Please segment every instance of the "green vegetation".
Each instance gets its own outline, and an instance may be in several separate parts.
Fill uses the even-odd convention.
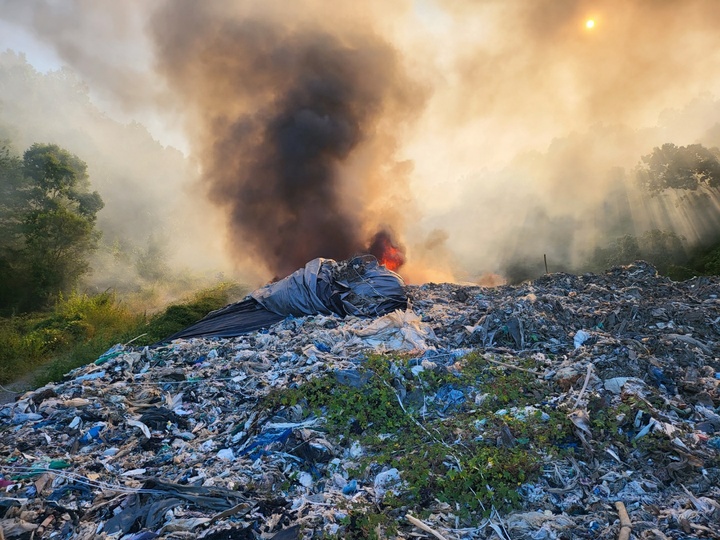
[[[397,522],[386,515],[385,514],[366,509],[356,508],[358,509],[351,509],[347,517],[343,518],[340,522],[343,526],[343,532],[341,537],[334,536],[326,538],[338,538],[354,540],[382,540],[397,533]]]
[[[720,148],[707,148],[699,143],[681,147],[668,143],[653,149],[653,153],[643,156],[634,171],[636,182],[651,199],[667,192],[681,192],[699,221],[716,222],[717,209],[710,201],[708,193],[720,187]],[[676,280],[683,280],[698,275],[720,275],[720,247],[717,236],[705,240],[705,244],[689,246],[685,238],[669,230],[652,229],[638,236],[627,234],[613,239],[604,247],[597,248],[585,267],[593,271],[602,271],[615,265],[628,264],[639,259],[646,260],[655,266],[660,274],[668,276]]]
[[[95,250],[100,234],[95,228],[96,214],[104,205],[98,193],[90,191],[86,163],[55,144],[34,144],[24,154],[21,160],[11,152],[7,142],[0,146],[0,184],[2,192],[0,207],[0,314],[22,313],[44,308],[60,294],[68,294],[89,269],[88,256]]]
[[[632,235],[627,235],[617,238],[606,247],[596,249],[590,265],[594,269],[600,271],[616,265],[628,264],[640,259],[648,261],[656,267],[659,273],[666,275],[677,273],[682,266],[687,264],[689,259],[684,238],[670,231],[663,231],[656,229],[644,232],[639,238]]]
[[[720,275],[720,244],[718,244],[706,249],[699,249],[690,259],[687,264],[691,269],[696,270],[695,275]]]
[[[348,537],[373,537],[370,531],[389,527],[403,510],[410,508],[419,515],[436,498],[450,505],[461,519],[477,513],[487,514],[491,508],[510,509],[520,502],[518,487],[538,476],[542,460],[548,453],[559,452],[558,445],[572,435],[572,426],[564,412],[524,407],[538,404],[537,398],[547,393],[546,383],[529,372],[499,367],[491,361],[495,357],[473,354],[456,364],[457,370],[437,369],[412,370],[418,360],[394,356],[372,356],[358,369],[361,383],[347,384],[334,373],[315,378],[296,388],[276,389],[260,407],[278,410],[300,404],[305,410],[326,419],[325,428],[332,439],[348,446],[358,442],[367,453],[355,463],[354,475],[362,482],[372,484],[374,477],[384,469],[398,468],[403,485],[395,491],[390,490],[376,510],[353,508],[345,522]]]
[[[703,245],[690,249],[684,238],[670,231],[655,230],[647,231],[640,236],[626,235],[615,239],[604,248],[597,248],[584,270],[600,272],[613,266],[628,264],[641,259],[649,262],[655,266],[659,273],[678,281],[686,280],[696,276],[709,276],[720,275],[720,244]]]
[[[654,148],[653,152],[643,157],[636,170],[637,178],[642,187],[652,194],[657,194],[667,189],[695,190],[703,186],[714,188],[720,187],[720,150],[716,148],[707,148],[700,144],[694,144],[679,147],[671,143],[667,143],[659,147]]]
[[[234,283],[224,283],[211,288],[202,290],[184,302],[171,305],[161,312],[154,315],[139,314],[132,310],[114,294],[109,292],[91,296],[73,293],[66,297],[61,295],[50,312],[0,319],[0,383],[6,383],[44,366],[34,383],[40,385],[60,378],[71,369],[92,362],[113,345],[133,340],[134,344],[141,345],[154,343],[200,319],[210,311],[217,309],[242,296],[246,289]]]
[[[226,283],[199,292],[184,302],[167,307],[167,296],[176,297],[199,288],[197,280],[170,269],[161,238],[151,230],[145,248],[114,238],[112,253],[106,249],[100,254],[115,261],[118,271],[108,272],[107,290],[90,294],[77,293],[80,281],[90,270],[91,255],[99,248],[100,232],[96,226],[97,214],[105,205],[97,191],[92,191],[86,163],[77,156],[54,144],[32,144],[20,157],[8,141],[0,141],[0,318],[0,346],[0,384],[16,380],[43,367],[35,383],[40,384],[61,378],[70,369],[94,360],[112,345],[132,340],[137,346],[157,342],[243,295],[246,291],[238,285]],[[137,282],[130,289],[118,283],[123,268],[133,267]]]

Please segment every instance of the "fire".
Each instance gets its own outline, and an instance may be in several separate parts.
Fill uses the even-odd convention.
[[[367,251],[376,257],[381,265],[392,271],[397,271],[405,262],[405,257],[403,248],[393,240],[389,232],[381,230],[373,237]]]
[[[384,265],[388,269],[393,271],[397,271],[404,263],[404,257],[400,250],[394,246],[390,245],[382,255],[379,259],[380,264]]]

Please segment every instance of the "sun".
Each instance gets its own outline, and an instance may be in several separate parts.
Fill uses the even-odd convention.
[[[585,23],[586,28],[589,29],[593,29],[595,25],[595,21],[592,19],[588,19]]]

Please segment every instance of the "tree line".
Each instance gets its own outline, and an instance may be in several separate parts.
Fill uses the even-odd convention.
[[[97,247],[101,234],[96,225],[96,215],[105,206],[98,192],[92,190],[85,161],[55,144],[34,144],[20,156],[13,151],[9,141],[0,142],[0,317],[47,308],[58,296],[70,293],[89,270],[89,257]],[[689,252],[683,238],[671,231],[650,230],[637,237],[628,234],[617,238],[605,247],[597,247],[588,264],[594,270],[601,270],[616,264],[625,264],[639,258],[647,259],[662,272],[679,279],[702,273],[720,273],[720,249],[717,245],[705,246],[701,251]],[[704,189],[720,189],[720,150],[696,144],[680,147],[668,143],[641,158],[635,171],[635,177],[650,198],[668,190],[689,193]],[[156,263],[155,257],[148,253],[150,265]]]
[[[684,146],[667,143],[655,148],[651,153],[642,157],[635,170],[635,179],[643,190],[651,198],[670,191],[678,193],[689,202],[689,208],[699,222],[706,223],[704,239],[694,246],[689,246],[685,238],[670,230],[653,229],[636,236],[628,234],[617,238],[604,248],[596,248],[593,259],[594,267],[603,269],[619,264],[625,264],[640,259],[648,260],[663,274],[680,281],[698,275],[720,275],[720,254],[720,211],[708,196],[709,191],[716,193],[720,187],[720,148],[709,148],[697,143]]]
[[[87,172],[87,165],[81,159],[55,144],[34,144],[20,156],[13,151],[9,142],[5,141],[0,144],[0,314],[8,315],[42,309],[60,294],[70,292],[89,269],[88,256],[96,249],[100,234],[96,227],[96,215],[105,205],[97,191],[92,191]]]
[[[572,273],[601,272],[613,266],[627,264],[640,259],[650,262],[662,274],[677,280],[684,280],[699,275],[720,275],[720,149],[696,143],[682,146],[667,142],[641,157],[628,176],[623,169],[618,169],[618,189],[607,193],[598,206],[600,217],[604,222],[599,227],[599,236],[581,261],[570,262],[570,257],[560,249],[560,257],[550,260],[552,270]],[[543,272],[543,259],[533,254],[532,258],[522,255],[508,262],[502,272],[511,284],[539,277]],[[554,228],[543,238],[551,248],[571,245],[574,221],[572,217],[565,222],[544,217]],[[640,226],[633,213],[633,204],[645,204],[657,210],[652,221]],[[688,222],[696,237],[690,243],[681,233],[677,225],[680,218]]]

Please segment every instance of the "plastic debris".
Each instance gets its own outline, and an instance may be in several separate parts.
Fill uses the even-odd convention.
[[[355,332],[362,338],[365,344],[380,350],[418,350],[425,351],[428,347],[428,341],[432,342],[436,340],[432,328],[421,320],[412,310],[403,311],[397,310],[374,321],[366,327]]]
[[[578,330],[575,334],[573,339],[573,343],[575,348],[576,349],[580,348],[590,338],[590,334],[584,330]]]
[[[58,382],[25,394],[0,408],[0,525],[6,538],[121,539],[125,540],[176,539],[364,537],[411,538],[427,535],[452,539],[617,538],[621,528],[616,503],[622,502],[637,538],[712,538],[720,528],[720,278],[698,278],[680,283],[659,276],[650,265],[641,262],[597,275],[549,274],[531,283],[493,288],[447,284],[404,287],[412,311],[392,312],[381,318],[316,314],[275,320],[264,330],[233,337],[179,339],[153,348],[117,346]],[[335,432],[331,423],[353,406],[336,395],[376,393],[383,390],[373,407],[390,418],[386,430],[375,432],[360,412]],[[510,480],[501,487],[496,484],[500,459],[511,457]],[[422,466],[406,469],[407,456],[418,456]],[[421,435],[407,446],[407,425]],[[485,507],[467,511],[469,505],[482,496]],[[436,490],[439,478],[458,490]],[[385,376],[368,368],[386,361]],[[308,385],[320,406],[300,391]]]
[[[387,492],[391,492],[398,493],[395,489],[401,481],[399,472],[397,468],[392,468],[378,474],[374,480],[374,489],[377,502],[382,500]]]

